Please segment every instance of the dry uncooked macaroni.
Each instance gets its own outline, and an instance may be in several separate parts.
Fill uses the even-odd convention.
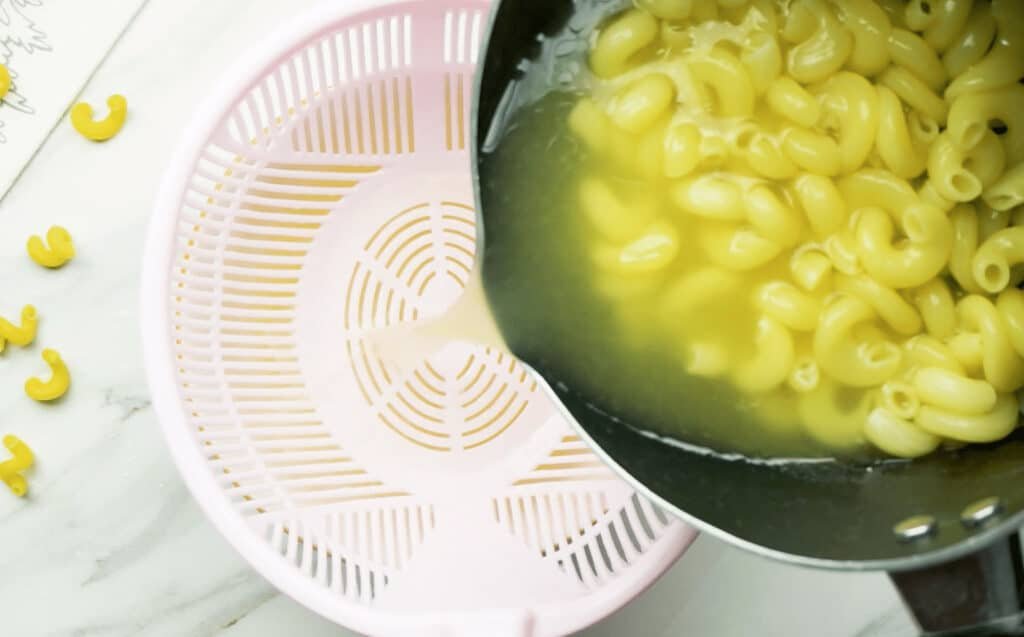
[[[6,66],[0,64],[0,101],[4,98],[10,90],[12,81],[9,71]]]
[[[102,142],[113,138],[122,128],[127,117],[128,107],[126,98],[120,95],[112,95],[107,101],[109,112],[105,118],[97,121],[93,119],[94,115],[93,107],[85,102],[80,102],[74,105],[71,111],[70,117],[73,127],[84,137],[92,141]]]
[[[70,373],[67,366],[58,352],[51,349],[45,349],[42,354],[44,360],[50,368],[51,376],[47,381],[34,377],[26,381],[25,386],[26,395],[39,402],[51,402],[59,399],[67,393],[71,382]]]
[[[40,236],[32,236],[27,242],[27,252],[32,260],[43,267],[54,269],[62,267],[75,256],[75,248],[70,233],[64,228],[60,226],[53,226],[47,231],[45,243]]]
[[[4,350],[7,343],[20,347],[24,347],[33,343],[37,334],[38,322],[38,314],[36,308],[31,305],[27,305],[22,308],[20,325],[16,325],[7,319],[0,317],[0,351]]]
[[[12,492],[19,497],[25,497],[28,492],[28,482],[22,474],[34,465],[34,452],[22,441],[11,434],[3,437],[2,443],[11,454],[11,458],[0,463],[0,478]]]
[[[588,224],[596,290],[625,307],[649,302],[660,328],[676,342],[686,372],[732,383],[768,421],[783,415],[801,421],[807,434],[834,449],[870,444],[893,456],[920,457],[944,445],[999,440],[1018,426],[1018,393],[1024,379],[1024,248],[1024,1],[950,2],[847,0],[636,0],[637,7],[612,19],[595,37],[589,61],[596,80],[570,116],[569,127],[590,150],[600,165],[579,184],[579,201]],[[705,310],[722,303],[736,306],[729,320]]]

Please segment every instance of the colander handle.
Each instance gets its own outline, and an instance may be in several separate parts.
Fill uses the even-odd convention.
[[[890,577],[926,637],[983,637],[1011,635],[1024,635],[1024,561],[1019,533],[1015,532],[985,548],[960,559],[919,570],[890,573]]]

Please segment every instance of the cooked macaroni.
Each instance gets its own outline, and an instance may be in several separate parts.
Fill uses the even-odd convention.
[[[1016,393],[1024,389],[1024,291],[1017,289],[1024,276],[1024,1],[975,2],[776,0],[636,0],[637,7],[614,18],[595,36],[589,62],[596,79],[570,116],[569,127],[598,161],[578,189],[596,281],[619,276],[615,293],[604,293],[609,303],[636,304],[655,298],[657,326],[678,343],[686,373],[732,384],[771,429],[787,414],[801,422],[807,436],[831,448],[846,449],[869,444],[888,454],[912,459],[948,445],[999,440],[1018,426]],[[727,319],[712,311],[726,297],[739,304]]]

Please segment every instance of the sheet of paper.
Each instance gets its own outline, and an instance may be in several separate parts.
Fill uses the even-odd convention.
[[[0,198],[3,197],[57,122],[62,118],[73,100],[145,2],[141,0],[0,0],[0,63],[9,68],[13,86],[0,105]],[[101,115],[106,112],[105,104],[97,104],[97,110]]]

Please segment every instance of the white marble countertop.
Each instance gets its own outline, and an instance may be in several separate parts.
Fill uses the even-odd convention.
[[[149,403],[142,370],[137,304],[142,239],[158,181],[194,105],[228,64],[279,23],[319,0],[151,0],[89,83],[82,97],[102,103],[109,93],[121,92],[131,99],[131,119],[118,139],[101,147],[83,141],[64,120],[53,133],[0,206],[0,316],[16,315],[23,303],[35,303],[44,319],[37,345],[25,351],[10,347],[0,360],[0,433],[17,433],[36,450],[40,462],[31,480],[31,497],[23,501],[0,491],[0,633],[21,637],[44,635],[111,637],[128,635],[258,637],[293,633],[311,637],[349,634],[278,594],[240,559],[202,516],[172,466]],[[585,634],[593,636],[635,635],[881,637],[913,634],[892,588],[882,575],[815,572],[780,566],[703,537],[663,580],[633,605]],[[34,405],[21,390],[25,378],[45,371],[38,352],[42,346],[58,347],[74,370],[74,389],[62,405]],[[81,254],[71,268],[45,273],[24,256],[24,240],[54,222],[72,229]]]

